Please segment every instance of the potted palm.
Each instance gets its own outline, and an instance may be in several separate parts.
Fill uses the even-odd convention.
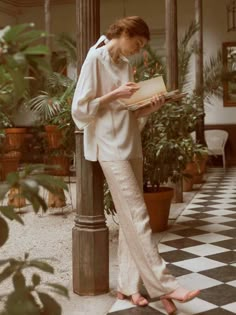
[[[43,31],[33,29],[34,25],[32,24],[18,24],[20,25],[8,26],[1,30],[0,35],[0,115],[1,119],[0,124],[1,133],[4,135],[2,143],[1,157],[2,173],[2,178],[4,179],[7,172],[16,170],[21,156],[21,149],[24,143],[25,135],[27,131],[26,128],[20,128],[16,126],[14,118],[18,110],[23,104],[29,90],[30,80],[36,78],[43,68],[46,69],[46,64],[44,58],[48,53],[47,47],[38,43],[39,40],[46,36]]]

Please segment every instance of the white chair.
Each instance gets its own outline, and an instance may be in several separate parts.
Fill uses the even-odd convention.
[[[214,129],[216,130],[205,130],[205,138],[208,149],[208,154],[211,155],[222,155],[223,166],[224,170],[226,166],[225,151],[225,147],[228,137],[228,132],[224,130],[219,130]],[[191,135],[194,140],[196,139],[195,132],[192,132]]]

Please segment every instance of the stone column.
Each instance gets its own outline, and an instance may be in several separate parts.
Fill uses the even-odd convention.
[[[177,0],[166,0],[166,42],[167,64],[167,86],[168,90],[174,90],[178,88],[178,55],[177,32]]]
[[[166,3],[166,41],[167,63],[167,90],[173,90],[178,89],[178,38],[177,33],[178,29],[177,22],[177,0],[166,0],[165,5]],[[178,183],[174,184],[174,195],[173,202],[183,202],[182,178]]]
[[[109,246],[108,229],[106,225],[103,207],[103,175],[100,166],[97,162],[92,162],[84,160],[83,143],[83,132],[76,131],[76,173],[77,179],[76,188],[77,197],[75,225],[72,232],[73,238],[73,288],[74,292],[80,295],[95,295],[108,292],[109,288]],[[77,26],[78,67],[78,74],[89,47],[96,41],[99,36],[99,32],[100,16],[99,17],[100,2],[96,0],[76,0]]]
[[[196,131],[196,138],[197,142],[206,145],[206,143],[204,133],[204,115],[205,117],[204,110],[204,100],[203,89],[204,85],[203,72],[203,19],[202,0],[195,0],[195,19],[196,23],[199,27],[197,32],[196,33],[196,42],[197,50],[196,48],[195,68],[195,72],[196,86],[195,84],[196,92],[199,97],[199,106],[202,110],[203,111],[203,115],[198,119]]]

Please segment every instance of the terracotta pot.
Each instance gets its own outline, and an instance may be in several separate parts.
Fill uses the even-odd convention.
[[[27,133],[27,128],[6,128],[5,131],[5,135],[6,137],[4,143],[5,148],[5,152],[8,151],[19,150],[23,146],[25,138],[25,134]]]
[[[151,228],[154,233],[156,232],[160,232],[166,230],[168,227],[168,221],[171,202],[174,193],[172,188],[166,187],[161,187],[158,192],[150,193],[144,193],[144,199],[147,206],[148,214],[149,212],[150,222]]]
[[[62,135],[61,130],[57,127],[59,126],[53,125],[48,125],[43,128],[45,128],[48,145],[50,149],[55,149],[59,148],[62,144]]]
[[[12,151],[0,156],[0,179],[4,181],[6,178],[7,174],[12,172],[16,172],[19,166],[20,156],[21,158],[21,153],[17,151]]]
[[[49,156],[48,162],[47,164],[60,167],[57,169],[48,170],[50,175],[61,176],[68,176],[70,172],[70,158],[66,156],[51,156],[50,158]]]
[[[11,205],[15,207],[15,208],[19,208],[27,206],[26,205],[26,200],[21,194],[21,190],[18,188],[11,188],[8,194],[8,205]]]
[[[191,191],[194,183],[194,178],[196,177],[203,176],[201,175],[203,174],[199,173],[199,169],[196,163],[194,162],[191,162],[187,163],[185,170],[184,169],[183,173],[188,174],[192,177],[187,178],[183,177],[183,191],[186,192]]]
[[[193,180],[193,184],[201,184],[203,181],[203,176],[206,172],[206,166],[208,158],[208,155],[205,155],[200,158],[196,159],[197,163],[198,163],[198,167],[200,172],[198,172],[198,173],[194,175]]]
[[[193,183],[193,178],[187,178],[183,177],[183,191],[186,192],[192,191]]]

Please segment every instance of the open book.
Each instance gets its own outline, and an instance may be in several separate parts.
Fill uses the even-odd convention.
[[[186,95],[186,93],[180,93],[179,90],[175,90],[168,92],[167,92],[165,84],[163,80],[162,76],[159,76],[137,83],[140,88],[137,92],[136,92],[128,99],[123,99],[124,103],[126,104],[128,109],[134,111],[142,107],[150,105],[151,100],[153,96],[159,93],[163,93],[163,96],[164,94],[166,100],[171,100],[175,101],[180,99]]]

